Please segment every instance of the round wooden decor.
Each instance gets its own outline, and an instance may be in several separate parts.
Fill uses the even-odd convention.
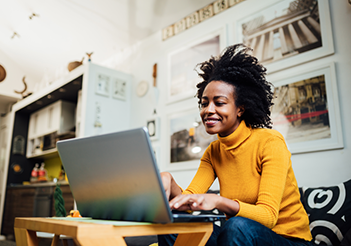
[[[0,82],[2,82],[6,77],[6,71],[3,66],[0,65]]]

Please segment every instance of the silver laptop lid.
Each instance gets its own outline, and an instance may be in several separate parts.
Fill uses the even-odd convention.
[[[70,139],[57,142],[57,147],[60,157],[68,178],[70,187],[79,210],[82,216],[90,217],[98,219],[105,219],[167,223],[172,222],[172,215],[165,194],[149,138],[147,129],[144,127],[125,131],[89,137]]]

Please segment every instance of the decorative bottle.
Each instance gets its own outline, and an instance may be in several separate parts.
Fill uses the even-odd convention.
[[[39,165],[40,164],[36,163],[32,170],[30,180],[30,182],[34,182],[38,180],[39,172]]]

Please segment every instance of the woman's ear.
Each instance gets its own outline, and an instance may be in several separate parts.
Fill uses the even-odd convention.
[[[242,117],[243,113],[244,114],[245,109],[243,105],[241,106],[239,106],[238,109],[238,116],[239,118]]]

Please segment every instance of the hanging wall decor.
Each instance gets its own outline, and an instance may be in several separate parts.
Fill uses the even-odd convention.
[[[194,12],[175,23],[167,27],[162,30],[162,37],[163,41],[182,32],[183,31],[192,27],[200,23],[201,22],[206,20],[235,5],[245,0],[217,0],[212,3],[199,10]]]
[[[183,45],[168,55],[168,70],[167,99],[167,103],[171,103],[193,97],[196,93],[196,85],[199,81],[198,73],[193,69],[197,64],[206,60],[213,55],[218,55],[223,47],[222,43],[224,39],[224,28],[220,28],[220,29],[213,31],[205,36],[199,37],[198,39]]]
[[[272,116],[273,128],[279,131],[284,137],[289,149],[292,154],[333,149],[339,149],[344,148],[339,105],[335,66],[334,62],[333,63],[316,66],[312,64],[307,64],[272,74],[267,76],[268,80],[272,82],[275,88],[274,104],[272,110]]]
[[[329,1],[305,1],[284,0],[256,11],[252,10],[247,12],[247,16],[237,21],[234,33],[237,37],[236,42],[245,44],[253,49],[253,54],[267,69],[267,73],[271,73],[317,59],[334,53],[333,38],[329,7]]]
[[[22,97],[23,98],[24,98],[32,94],[33,93],[24,93],[26,92],[28,87],[26,82],[25,81],[25,75],[22,79],[23,85],[24,83],[24,89],[21,91],[14,90],[14,92],[21,95]]]
[[[209,135],[206,131],[199,114],[199,108],[198,110],[194,104],[194,107],[188,108],[184,108],[180,111],[174,112],[168,115],[168,133],[167,137],[169,138],[167,144],[168,148],[165,150],[168,156],[166,170],[177,170],[196,169],[200,163],[200,159],[211,142],[217,139],[217,135]]]
[[[4,81],[6,77],[6,72],[5,68],[1,65],[0,66],[0,82]]]

